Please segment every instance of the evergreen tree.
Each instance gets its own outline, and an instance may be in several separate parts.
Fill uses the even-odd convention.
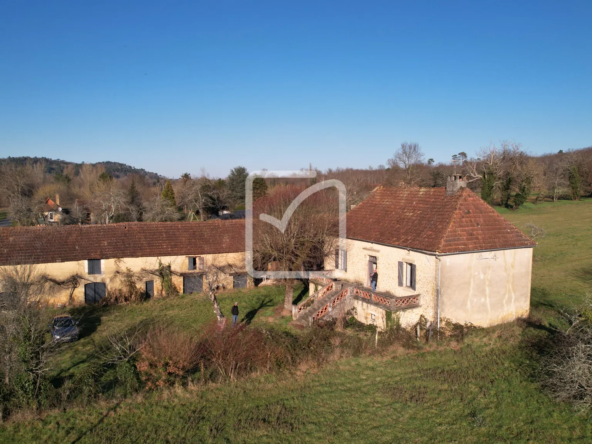
[[[137,188],[135,178],[132,178],[132,181],[128,190],[127,199],[129,207],[129,211],[132,217],[132,220],[139,221],[142,219],[143,209],[144,211],[142,199],[139,191]]]
[[[175,198],[175,194],[171,183],[170,180],[167,180],[164,188],[161,195],[162,199],[168,202],[171,206],[175,208],[177,207]]]
[[[485,171],[483,175],[481,187],[481,196],[483,200],[489,204],[491,204],[493,200],[494,194],[495,176],[492,171]]]
[[[268,188],[268,187],[266,182],[264,178],[258,177],[253,180],[253,201],[254,201],[262,197],[266,196]]]
[[[239,166],[232,169],[228,177],[228,187],[232,198],[236,205],[245,205],[245,193],[246,180],[248,176],[248,172],[246,168],[241,166]]]
[[[582,188],[582,180],[580,175],[579,170],[577,165],[571,165],[568,170],[568,177],[571,194],[572,200],[579,201],[580,199]]]

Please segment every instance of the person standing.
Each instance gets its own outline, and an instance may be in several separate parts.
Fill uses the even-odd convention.
[[[376,267],[373,272],[371,276],[371,283],[373,293],[375,291],[376,291],[378,276],[377,267]]]
[[[238,306],[238,302],[235,302],[234,306],[232,307],[231,312],[233,320],[233,326],[235,326],[237,324],[238,320],[239,310]]]

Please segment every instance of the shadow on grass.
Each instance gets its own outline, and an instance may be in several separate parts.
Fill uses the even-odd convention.
[[[302,301],[307,293],[308,293],[308,289],[306,285],[300,290],[300,291],[292,303],[296,305]]]
[[[72,442],[72,444],[79,442],[86,436],[90,434],[92,434],[93,430],[101,424],[107,417],[111,415],[111,413],[116,411],[116,410],[123,401],[124,400],[121,400],[118,402],[112,407],[94,424],[85,432],[80,435],[75,439]]]
[[[574,271],[573,276],[582,282],[588,285],[592,286],[592,268],[588,267],[585,267],[578,270]]]
[[[247,325],[251,323],[257,314],[260,310],[265,308],[274,306],[274,302],[272,298],[265,297],[260,300],[258,305],[247,312],[243,318],[241,322],[247,323]]]
[[[82,339],[92,335],[98,328],[101,324],[101,319],[106,309],[98,306],[86,305],[85,306],[75,307],[70,310],[69,311],[74,320],[78,322],[80,331],[79,338]]]

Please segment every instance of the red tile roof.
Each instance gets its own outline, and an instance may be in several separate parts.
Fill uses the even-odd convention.
[[[534,247],[536,243],[501,216],[480,198],[467,188],[461,188],[455,195],[447,196],[445,188],[418,188],[380,187],[365,200],[347,214],[347,238],[413,249],[446,254],[472,251]]]
[[[0,265],[35,264],[97,259],[211,254],[245,252],[245,220],[240,220],[221,221],[164,223],[124,223],[104,225],[82,225],[0,228]]]

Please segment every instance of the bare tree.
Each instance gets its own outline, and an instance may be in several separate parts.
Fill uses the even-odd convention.
[[[157,196],[148,205],[144,214],[144,220],[150,222],[170,222],[179,220],[179,214],[177,210],[159,196]]]
[[[397,166],[403,169],[405,173],[405,183],[410,186],[415,184],[418,180],[418,166],[423,163],[424,155],[418,143],[412,143],[404,142],[391,159],[388,160],[389,166],[393,167]]]
[[[324,190],[314,194],[301,203],[289,220],[284,232],[265,222],[257,222],[254,227],[254,263],[257,269],[265,271],[270,267],[285,271],[322,270],[324,259],[333,255],[336,244],[338,224],[338,212],[337,195],[334,190]],[[285,186],[277,188],[274,193],[255,202],[254,215],[256,221],[262,213],[281,219],[289,206],[304,189],[300,186]],[[284,306],[285,310],[291,312],[293,300],[293,291],[295,280],[286,278],[286,285]]]

